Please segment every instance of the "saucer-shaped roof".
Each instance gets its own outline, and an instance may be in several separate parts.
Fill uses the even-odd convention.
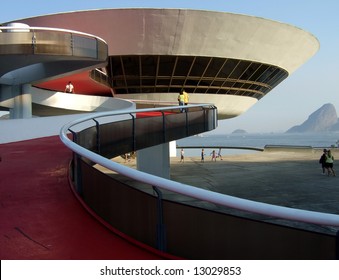
[[[319,42],[312,34],[294,26],[258,17],[221,12],[180,9],[141,9],[107,9],[72,12],[48,15],[19,20],[32,26],[37,26],[67,28],[94,34],[102,38],[109,44],[109,55],[161,55],[221,57],[233,58],[259,62],[277,66],[284,69],[290,74],[294,71],[317,52],[319,48]]]

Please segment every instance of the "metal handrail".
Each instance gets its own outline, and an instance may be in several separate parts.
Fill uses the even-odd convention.
[[[31,44],[32,48],[24,49],[23,53],[34,54],[39,53],[42,51],[36,52],[36,49],[39,45],[41,49],[43,46],[58,45],[61,43],[57,41],[53,42],[49,39],[37,39],[39,34],[46,33],[53,33],[69,35],[68,41],[66,41],[70,46],[70,48],[62,49],[63,50],[52,54],[62,54],[66,55],[90,57],[92,58],[99,59],[100,57],[105,61],[107,58],[107,54],[106,49],[101,57],[101,53],[100,46],[106,46],[107,50],[107,43],[101,38],[95,35],[77,31],[66,29],[54,28],[42,27],[18,26],[20,27],[12,26],[0,26],[0,39],[3,34],[12,34],[9,36],[16,36],[13,38],[17,38],[18,42],[9,40],[5,40],[5,45],[10,45],[16,43],[24,46]],[[82,44],[76,45],[77,39],[84,39],[88,40],[96,46],[87,45],[86,53],[82,52],[84,51]],[[27,40],[21,42],[21,35],[27,34],[32,38],[23,37]],[[16,53],[17,47],[12,50]]]
[[[100,37],[95,35],[83,32],[76,31],[74,30],[58,28],[40,27],[33,27],[29,26],[25,27],[5,26],[0,26],[0,30],[16,30],[24,32],[46,31],[53,31],[67,33],[75,34],[80,35],[87,37],[96,38],[96,39],[101,41],[106,44],[106,41]]]
[[[274,205],[235,197],[228,195],[218,193],[189,185],[166,179],[130,168],[112,161],[80,146],[69,139],[67,135],[68,131],[74,126],[93,119],[102,117],[147,112],[152,112],[167,111],[170,109],[179,109],[183,106],[176,106],[174,107],[166,107],[154,109],[130,110],[100,113],[73,121],[63,126],[59,135],[62,142],[69,148],[76,153],[106,168],[138,181],[166,190],[197,199],[215,204],[240,210],[264,215],[279,218],[314,224],[332,226],[339,226],[339,215],[298,209]],[[210,106],[212,104],[201,104],[199,107]],[[196,105],[188,105],[187,108],[193,107],[197,107]]]

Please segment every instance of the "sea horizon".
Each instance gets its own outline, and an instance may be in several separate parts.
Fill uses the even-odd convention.
[[[264,147],[270,145],[293,146],[309,146],[313,148],[333,148],[338,147],[339,141],[339,132],[304,133],[241,133],[219,134],[210,134],[206,133],[193,136],[177,140],[176,143],[177,147],[177,157],[180,152],[180,148],[185,146],[185,156],[200,156],[201,148],[206,147],[212,147],[205,149],[205,154],[208,156],[215,149],[222,148],[222,154],[252,153],[257,151],[248,150],[244,148],[264,149]],[[238,147],[240,149],[234,149],[234,147]]]

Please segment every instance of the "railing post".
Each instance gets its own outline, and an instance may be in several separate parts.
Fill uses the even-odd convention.
[[[204,125],[203,123],[205,132],[207,129],[207,125],[208,127],[207,123],[207,119],[208,121],[207,116],[207,115],[206,111],[209,110],[204,107],[202,107],[203,113]]]
[[[214,127],[213,126],[214,130],[218,125],[218,119],[217,110],[218,110],[216,106],[213,106],[213,112],[214,118],[213,116],[214,124],[213,123]]]
[[[157,245],[157,249],[163,252],[166,252],[167,248],[166,243],[167,243],[166,238],[166,233],[165,226],[163,222],[163,211],[162,198],[162,194],[160,190],[157,187],[153,186],[152,187],[155,192],[156,192],[157,196],[157,224],[156,229]]]
[[[32,33],[32,53],[35,54],[36,44],[36,38],[35,31],[33,28]]]
[[[133,147],[133,151],[136,151],[136,139],[135,134],[136,136],[135,129],[136,128],[135,121],[135,116],[133,114],[129,114],[132,118],[132,131]]]
[[[99,39],[95,38],[96,44],[96,59],[100,58],[99,57],[99,45],[98,40]]]
[[[96,141],[97,151],[99,155],[100,153],[101,148],[100,145],[100,126],[99,122],[95,119],[92,120],[95,122],[96,126]]]
[[[73,178],[72,178],[78,194],[82,196],[83,192],[82,185],[82,176],[80,160],[80,156],[75,152],[73,152],[73,161],[72,168]],[[73,142],[77,143],[77,136],[76,132],[75,132],[70,129],[69,130],[72,134],[73,138]]]
[[[166,120],[164,111],[161,111],[163,119],[163,141],[166,142]]]
[[[336,259],[339,260],[339,229],[336,234]]]
[[[186,121],[186,136],[189,136],[189,131],[188,116],[188,112],[186,109],[185,113]]]
[[[70,33],[70,39],[71,51],[71,55],[74,56],[74,42],[73,33]]]

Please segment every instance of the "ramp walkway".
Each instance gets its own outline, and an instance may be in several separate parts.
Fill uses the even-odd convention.
[[[100,260],[105,259],[165,259],[165,255],[143,245],[136,244],[133,240],[121,237],[115,234],[99,222],[84,209],[74,195],[70,187],[67,176],[69,163],[72,156],[71,151],[63,145],[57,136],[47,137],[5,144],[0,144],[0,202],[1,206],[0,217],[0,259],[4,260],[17,259],[82,259]]]

